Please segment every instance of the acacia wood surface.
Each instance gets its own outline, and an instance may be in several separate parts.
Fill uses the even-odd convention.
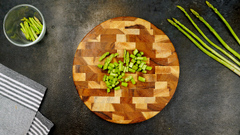
[[[73,80],[80,97],[87,107],[98,116],[110,122],[122,124],[128,124],[141,122],[153,117],[161,111],[168,103],[174,94],[178,83],[179,75],[179,61],[173,45],[167,35],[162,31],[149,22],[140,18],[132,17],[118,17],[106,21],[97,26],[86,35],[80,43],[75,54],[73,64]],[[124,76],[132,75],[137,84],[133,85],[130,81],[128,87],[121,86],[121,89],[107,93],[105,82],[102,81],[103,76],[108,73],[97,67],[98,64],[104,64],[105,59],[99,63],[99,58],[104,52],[117,53],[120,55],[113,59],[112,62],[123,60],[123,52],[125,48],[131,54],[134,49],[144,52],[144,56],[148,57],[147,64],[153,68],[145,74],[140,72],[134,73],[128,73]],[[138,75],[146,78],[146,82],[141,82],[137,80]]]

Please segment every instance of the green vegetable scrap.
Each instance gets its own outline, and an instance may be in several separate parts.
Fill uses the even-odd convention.
[[[137,84],[136,83],[132,75],[127,75],[129,76],[125,77],[125,73],[129,72],[134,73],[138,72],[136,71],[140,71],[143,73],[147,73],[146,69],[147,70],[151,70],[152,68],[151,66],[147,66],[146,64],[147,58],[142,56],[145,54],[143,52],[139,52],[136,48],[131,55],[128,51],[124,50],[124,60],[123,62],[119,60],[118,62],[111,63],[112,59],[120,54],[116,53],[114,54],[110,54],[109,52],[104,53],[99,59],[99,61],[101,61],[106,58],[104,65],[100,64],[96,65],[100,68],[104,70],[108,70],[108,75],[105,74],[103,77],[103,80],[106,84],[107,88],[107,92],[108,94],[111,90],[112,89],[117,90],[121,89],[121,87],[116,85],[119,85],[121,81],[121,86],[126,87],[128,87],[128,82],[131,81],[133,85],[134,84]],[[139,76],[141,78],[139,81],[145,82],[145,78],[140,76]],[[109,57],[107,56],[110,55]],[[130,59],[131,57],[131,61]]]
[[[101,61],[111,53],[107,52],[103,54],[99,59],[99,61]]]
[[[211,41],[202,31],[192,19],[188,13],[187,13],[183,7],[179,6],[177,6],[185,15],[190,21],[197,30],[203,37],[206,41],[218,50],[227,56],[230,60],[227,59],[216,51],[211,48],[194,33],[176,19],[174,17],[173,20],[167,19],[169,23],[176,27],[176,28],[186,36],[202,51],[210,57],[212,58],[223,65],[228,68],[235,73],[240,76],[240,62],[236,59],[235,58],[236,56],[239,60],[240,58],[240,54],[238,53],[229,46],[220,36],[209,23],[198,14],[195,10],[191,9],[190,10],[199,20],[203,22],[206,26],[215,36],[220,42],[230,53],[229,53]],[[216,8],[211,5],[207,0],[206,3],[209,7],[213,9],[214,11],[221,19],[223,21],[238,43],[240,46],[240,41],[239,39],[229,24]],[[143,73],[147,70],[151,70],[152,67],[144,66],[142,67]],[[234,56],[230,55],[231,52]],[[140,78],[138,79],[144,80]],[[233,62],[229,61],[232,60]]]
[[[25,16],[22,20],[21,18],[21,21],[24,21],[20,23],[21,28],[20,29],[23,33],[25,36],[27,40],[34,41],[37,39],[39,34],[41,34],[41,32],[43,28],[43,26],[39,20],[34,16],[33,18],[31,17],[28,18],[28,20]]]
[[[145,78],[140,76],[138,78],[139,81],[144,82],[145,82]]]

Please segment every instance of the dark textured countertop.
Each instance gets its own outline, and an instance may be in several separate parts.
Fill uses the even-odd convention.
[[[165,19],[174,17],[190,28],[193,32],[198,33],[180,10],[176,8],[176,5],[181,5],[189,12],[190,7],[199,12],[215,29],[232,48],[240,53],[240,47],[226,27],[220,20],[218,16],[206,5],[204,1],[194,0],[187,0],[183,1],[177,0],[121,0],[116,1],[106,0],[93,0],[89,1],[85,0],[40,0],[36,1],[30,0],[2,0],[0,3],[0,63],[40,83],[48,88],[46,95],[39,111],[48,118],[55,124],[50,133],[54,135],[77,135],[81,134],[92,135],[123,134],[127,135],[133,134],[138,135],[138,134],[161,135],[161,134],[182,135],[194,134],[201,135],[203,134],[240,135],[240,78],[235,74],[200,51],[196,46],[174,27],[169,24]],[[137,124],[125,125],[114,124],[103,120],[90,111],[79,98],[72,79],[72,68],[73,58],[78,45],[83,38],[89,31],[102,22],[118,16],[132,16],[142,18],[152,23],[167,34],[175,47],[180,63],[180,75],[178,87],[172,99],[166,107],[157,115],[149,120]],[[47,26],[47,32],[43,40],[36,45],[24,48],[14,46],[5,37],[3,31],[3,19],[6,14],[12,7],[24,3],[31,4],[38,8],[44,15]],[[240,37],[240,29],[240,4],[239,0],[209,0],[215,7],[216,6]],[[199,21],[191,14],[191,16],[194,20],[212,41],[220,45],[218,41],[203,24]]]

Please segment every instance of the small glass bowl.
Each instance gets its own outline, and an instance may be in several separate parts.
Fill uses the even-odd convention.
[[[46,32],[46,24],[43,16],[39,10],[35,7],[31,5],[27,4],[20,4],[22,5],[18,5],[12,8],[6,15],[3,22],[3,30],[6,37],[11,43],[17,46],[21,47],[25,47],[33,45],[39,42],[44,36]],[[24,35],[20,29],[21,28],[20,23],[22,18],[27,17],[25,18],[32,17],[34,16],[37,17],[40,21],[42,23],[43,27],[42,31],[38,37],[35,41],[30,41],[26,39]]]

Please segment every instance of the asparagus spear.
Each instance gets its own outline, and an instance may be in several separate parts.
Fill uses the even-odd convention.
[[[29,27],[35,39],[34,40],[38,38],[38,37],[32,27]]]
[[[27,40],[28,39],[29,41],[30,37],[29,34],[24,25],[22,24],[24,23],[20,23],[21,29],[24,34]]]
[[[29,18],[30,23],[31,21],[30,25],[34,30],[36,33],[36,34],[40,34],[42,32],[40,31],[39,31],[38,27],[35,25],[32,18]]]
[[[27,21],[25,21],[24,24],[25,27],[30,36],[30,40],[35,41],[35,39],[33,35],[31,30],[30,29],[29,25]]]
[[[210,47],[199,38],[199,37],[186,27],[174,18],[173,19],[176,23],[177,24],[183,28],[183,29],[189,33],[196,39],[207,49],[212,53],[216,55],[218,57],[223,60],[227,63],[229,64],[239,71],[240,71],[240,68],[239,67],[228,60],[221,55]]]
[[[99,59],[99,61],[101,61],[107,56],[111,53],[107,52],[103,54]]]
[[[204,18],[200,16],[197,12],[192,9],[190,9],[193,14],[201,21],[206,25],[209,29],[217,38],[227,50],[228,50],[238,58],[240,59],[240,54],[239,54],[229,46],[226,44],[226,43],[219,35],[209,24],[209,23],[204,20],[206,19],[202,19]]]
[[[209,7],[213,9],[216,14],[218,15],[228,28],[231,33],[237,41],[240,46],[240,40],[233,30],[232,28],[229,24],[221,14],[214,6],[213,8],[213,4],[212,6],[207,0],[206,3]]]
[[[190,21],[202,36],[213,46],[227,56],[236,63],[236,64],[240,66],[240,62],[236,59],[230,54],[226,51],[221,48],[210,40],[202,31],[192,19],[189,15],[185,10],[185,9],[180,6],[177,6],[185,15]]]
[[[38,27],[41,32],[43,27],[43,26],[39,20],[34,16],[34,20],[33,18],[32,20],[37,27]]]
[[[139,76],[138,79],[139,81],[144,82],[147,80],[143,77]]]
[[[39,25],[42,26],[41,22],[39,21],[37,17],[34,16],[34,18]]]
[[[239,71],[233,67],[229,64],[224,61],[213,54],[205,49],[205,48],[200,45],[196,40],[191,37],[193,36],[191,36],[187,33],[175,23],[171,20],[169,19],[167,19],[169,23],[170,23],[174,26],[186,36],[202,51],[209,56],[215,60],[223,65],[228,68],[239,76],[240,76],[240,71]]]

